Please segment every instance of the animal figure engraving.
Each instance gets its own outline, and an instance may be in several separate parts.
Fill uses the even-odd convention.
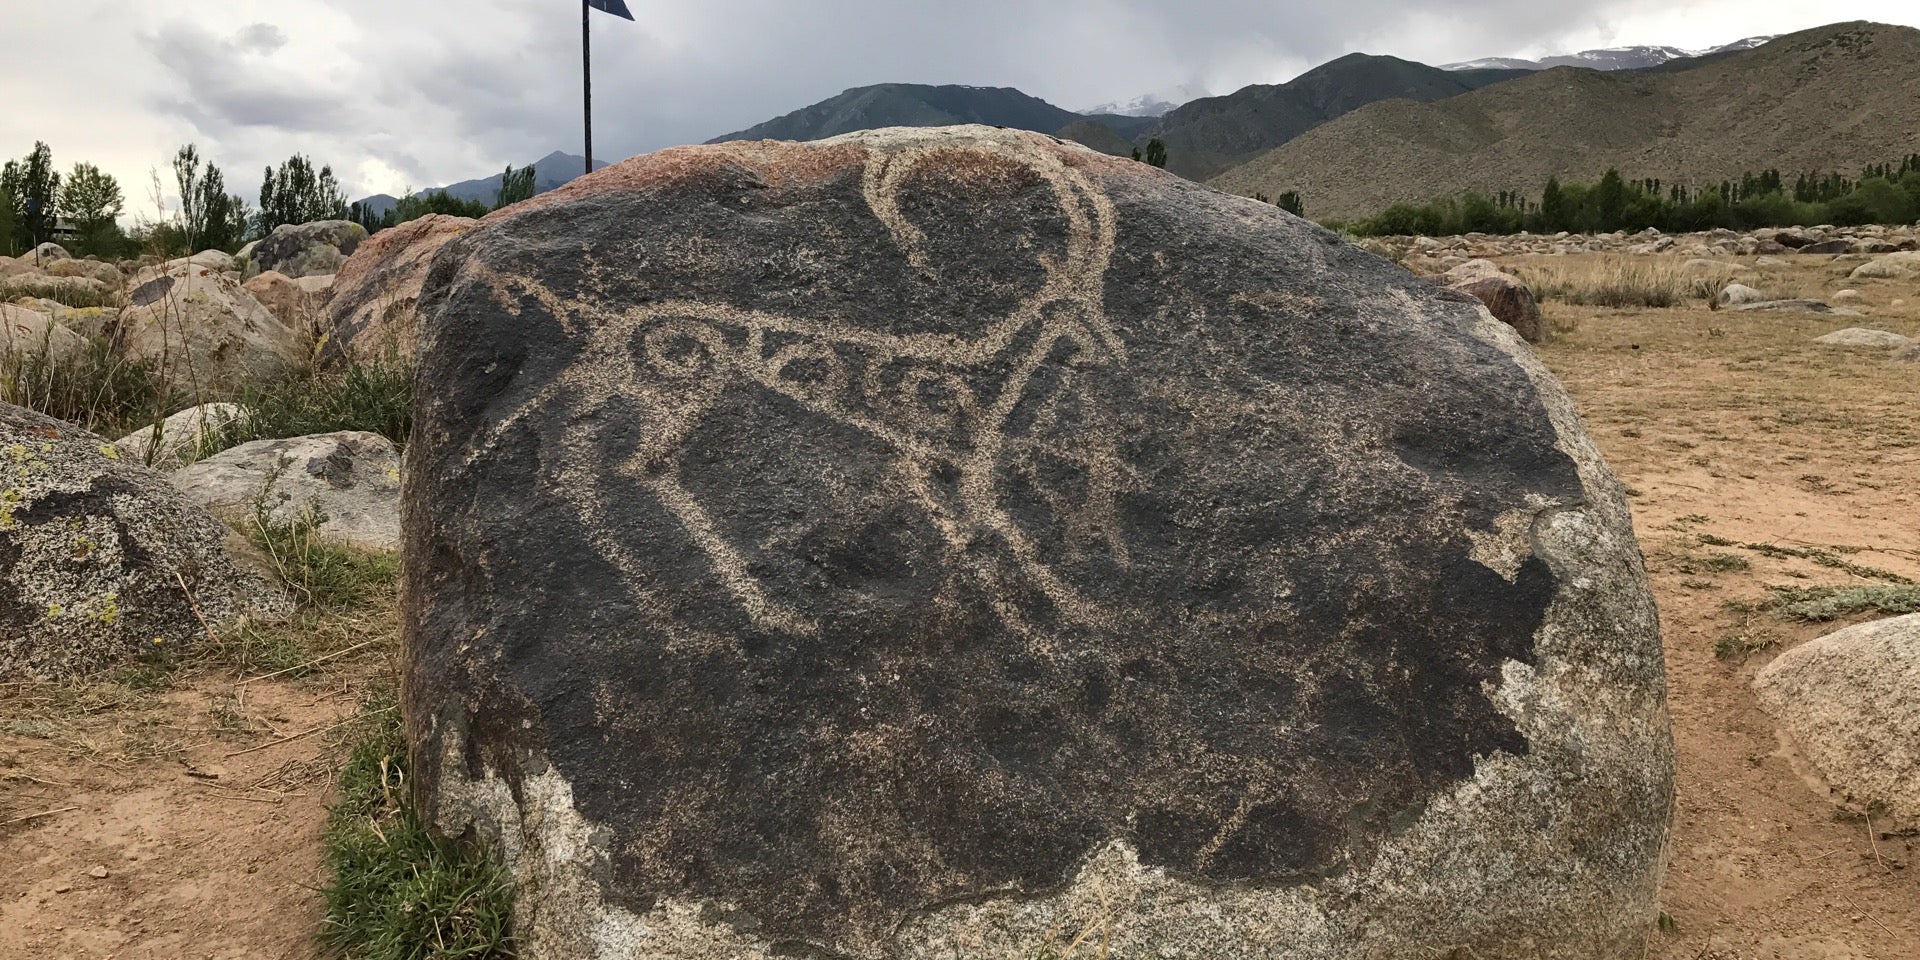
[[[1039,543],[1003,507],[1008,455],[1018,453],[1019,439],[1008,424],[1042,368],[1065,349],[1079,369],[1123,362],[1126,350],[1104,313],[1104,282],[1115,244],[1115,206],[1089,179],[1049,152],[988,143],[975,147],[1029,171],[1047,186],[1067,224],[1064,253],[1038,253],[1044,283],[1009,311],[967,337],[946,332],[892,333],[833,319],[791,317],[696,300],[652,302],[606,314],[604,305],[566,300],[521,277],[511,281],[560,317],[595,315],[591,324],[567,323],[585,342],[572,366],[495,425],[469,458],[469,465],[497,446],[528,416],[561,403],[576,413],[559,442],[564,449],[593,449],[594,412],[621,417],[620,404],[642,412],[651,429],[611,468],[621,484],[591,475],[568,476],[557,489],[579,513],[593,549],[633,583],[641,575],[632,547],[607,532],[620,499],[643,490],[671,512],[757,627],[811,634],[820,625],[766,592],[749,570],[749,554],[729,538],[684,481],[679,453],[689,434],[727,393],[752,386],[781,395],[814,413],[883,441],[896,457],[893,467],[957,557],[982,536],[997,540],[1021,576],[1067,617],[1089,622],[1105,616],[1043,558]],[[912,177],[946,151],[925,147],[870,155],[863,173],[864,201],[914,268],[930,269],[927,238],[901,208]],[[1110,555],[1124,559],[1113,503],[1123,470],[1112,431],[1082,424],[1075,468],[1087,478],[1084,502],[1071,505],[1081,527],[1091,522]],[[998,613],[1018,630],[1024,625],[1009,604],[998,604]],[[988,369],[1009,371],[982,390],[979,374]],[[982,566],[975,575],[998,577]]]

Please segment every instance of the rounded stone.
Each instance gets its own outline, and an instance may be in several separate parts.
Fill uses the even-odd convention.
[[[1035,134],[966,127],[868,132],[809,144],[741,143],[669,150],[625,162],[489,218],[436,255],[421,297],[418,398],[404,502],[407,727],[423,809],[440,830],[486,836],[514,872],[519,946],[530,957],[1020,957],[1094,921],[1114,956],[1638,959],[1654,916],[1671,801],[1672,760],[1657,621],[1623,494],[1556,384],[1517,335],[1466,294],[1441,289],[1278,209]]]

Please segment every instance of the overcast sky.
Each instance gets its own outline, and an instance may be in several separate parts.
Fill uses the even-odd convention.
[[[1314,65],[1355,50],[1438,63],[1501,55],[1538,56],[1600,46],[1646,44],[1701,47],[1856,18],[1920,26],[1917,0],[1341,0],[630,0],[637,24],[594,13],[596,155],[607,160],[734,131],[860,85],[890,81],[1013,86],[1069,109],[1185,90],[1225,93],[1248,84],[1282,82]],[[484,176],[559,149],[579,153],[579,0],[0,0],[6,40],[0,56],[0,156],[18,156],[45,139],[62,170],[84,159],[120,177],[132,213],[151,213],[149,174],[189,140],[227,171],[230,186],[252,202],[264,166],[298,151],[333,166],[353,197]]]

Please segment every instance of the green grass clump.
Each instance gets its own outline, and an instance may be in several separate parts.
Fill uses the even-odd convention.
[[[10,302],[23,298],[34,298],[50,300],[72,308],[112,307],[120,305],[119,291],[112,289],[102,290],[91,285],[74,283],[61,279],[45,279],[37,277],[12,277],[0,281],[0,302]]]
[[[327,912],[320,936],[321,944],[335,956],[355,960],[488,960],[511,957],[511,890],[506,873],[482,848],[433,836],[411,808],[408,798],[406,756],[396,710],[390,707],[370,713],[370,726],[339,776],[340,800],[331,810],[323,838],[324,862],[332,878],[323,889]]]
[[[67,357],[56,357],[50,349],[16,353],[0,352],[0,400],[84,427],[111,439],[159,421],[176,406],[178,399],[159,366],[151,361],[121,358],[104,339],[88,339],[82,349]]]
[[[1814,622],[1825,622],[1865,613],[1876,613],[1892,617],[1920,611],[1920,585],[1890,585],[1886,586],[1838,587],[1773,587],[1770,607],[1786,618]]]
[[[413,370],[410,364],[393,358],[352,364],[336,372],[304,369],[288,376],[247,390],[234,400],[250,411],[248,417],[221,428],[220,449],[254,440],[287,438],[344,431],[362,431],[380,434],[404,447],[411,424]]]
[[[263,486],[263,494],[255,502],[249,533],[274,566],[281,579],[294,590],[301,607],[333,612],[353,608],[390,589],[399,571],[397,555],[359,551],[324,539],[318,534],[327,517],[312,504],[289,516],[275,517],[264,498],[286,466],[284,461]]]

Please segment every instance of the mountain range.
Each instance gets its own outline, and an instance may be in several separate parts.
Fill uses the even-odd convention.
[[[1013,88],[889,83],[860,87],[711,141],[758,139],[814,140],[872,127],[978,123],[1037,131],[1125,157],[1157,137],[1167,146],[1171,171],[1234,192],[1275,196],[1290,189],[1304,194],[1309,213],[1321,217],[1365,216],[1395,202],[1424,200],[1465,189],[1515,190],[1534,197],[1548,176],[1591,178],[1613,165],[1630,175],[1701,184],[1760,169],[1847,170],[1920,151],[1920,30],[1852,22],[1777,38],[1755,37],[1707,50],[1652,46],[1610,48],[1536,60],[1497,58],[1436,67],[1392,57],[1350,53],[1284,83],[1255,85],[1167,109],[1168,100],[1150,96],[1075,113]],[[578,176],[582,160],[558,151],[536,162],[540,192]],[[447,187],[453,195],[490,203],[500,188],[498,175]]]
[[[1752,49],[1773,40],[1774,36],[1759,36],[1704,50],[1691,50],[1669,46],[1632,46],[1596,49],[1532,60],[1516,58],[1496,57],[1442,65],[1442,70],[1473,70],[1496,69],[1535,71],[1567,66],[1609,71],[1644,69],[1678,61]]]
[[[1345,218],[1370,215],[1393,203],[1422,201],[1467,190],[1514,191],[1537,198],[1549,177],[1594,180],[1614,166],[1627,176],[1700,186],[1771,168],[1789,173],[1840,171],[1852,175],[1869,163],[1888,163],[1920,150],[1920,29],[1855,22],[1787,35],[1757,47],[1627,72],[1552,68],[1437,102],[1381,101],[1357,109],[1209,181],[1222,190],[1245,194],[1299,191],[1311,216]]]
[[[535,170],[535,193],[543,193],[556,188],[585,173],[585,160],[583,156],[556,151],[530,164]],[[463,181],[440,188],[430,188],[414,192],[415,197],[441,189],[457,199],[475,201],[491,206],[497,201],[505,171],[488,177]],[[378,216],[395,207],[399,199],[389,194],[377,194],[358,201]],[[596,160],[593,167],[597,170],[609,166],[609,162]]]

